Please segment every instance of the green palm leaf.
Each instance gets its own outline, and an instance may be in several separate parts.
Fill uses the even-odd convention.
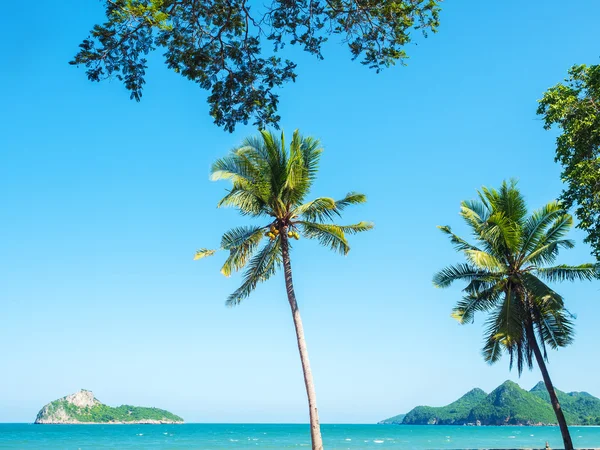
[[[469,262],[470,262],[476,267],[480,269],[489,271],[495,273],[502,272],[506,270],[506,266],[493,255],[489,253],[484,251],[471,249],[468,249],[463,252]]]
[[[543,207],[533,212],[529,219],[524,223],[523,232],[524,240],[522,245],[521,254],[525,255],[535,249],[542,238],[549,225],[565,212],[560,202],[554,201],[547,204]]]
[[[242,215],[258,216],[268,214],[268,210],[265,203],[258,197],[254,193],[242,188],[238,186],[233,188],[224,198],[220,200],[217,206],[220,207],[233,207],[238,209]]]
[[[453,282],[461,280],[472,282],[471,281],[489,277],[490,273],[486,270],[479,269],[470,264],[458,264],[446,267],[435,274],[433,280],[434,287],[443,288],[449,287]]]
[[[463,239],[458,236],[454,234],[449,226],[438,226],[437,228],[449,236],[451,242],[454,246],[454,248],[458,251],[470,250],[474,250],[479,251],[479,248],[473,246]]]
[[[251,294],[259,283],[268,280],[274,274],[281,263],[280,256],[280,239],[272,240],[262,248],[260,252],[253,256],[249,263],[244,276],[244,280],[241,286],[228,297],[226,304],[229,306],[233,306],[237,305]]]
[[[503,293],[502,289],[504,285],[504,282],[499,285],[493,285],[484,290],[480,290],[477,294],[473,294],[463,297],[463,299],[458,301],[452,312],[451,316],[461,324],[472,323],[476,312],[488,312],[494,309],[501,298]]]
[[[337,226],[337,225],[317,223],[315,222],[299,221],[298,224],[303,228],[303,235],[310,239],[317,239],[321,245],[328,247],[332,250],[345,255],[350,251],[350,247],[346,239],[343,227]]]
[[[342,199],[335,202],[335,206],[337,211],[343,211],[347,207],[351,205],[361,204],[366,202],[367,200],[365,195],[360,193],[354,192],[350,192]]]
[[[221,270],[222,275],[229,277],[233,271],[237,271],[244,267],[247,261],[252,255],[262,239],[264,235],[264,231],[265,227],[258,227],[237,227],[224,234],[221,243],[222,248],[230,251],[230,255],[225,262]]]
[[[343,225],[337,226],[346,234],[355,234],[371,230],[374,228],[374,224],[372,222],[362,221],[358,223],[350,225]]]
[[[336,208],[336,202],[331,198],[325,197],[321,197],[299,206],[293,211],[292,217],[301,217],[307,221],[313,222],[318,221],[332,220],[337,213]]]
[[[202,248],[197,251],[194,257],[194,260],[198,260],[206,257],[214,255],[216,252],[216,250],[212,250],[204,248]]]
[[[588,264],[590,263],[576,266],[562,265],[545,268],[538,268],[536,272],[541,277],[551,282],[572,281],[591,281],[599,277],[599,266],[596,264]]]

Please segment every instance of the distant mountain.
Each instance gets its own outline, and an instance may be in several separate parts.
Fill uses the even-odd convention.
[[[97,400],[91,391],[83,390],[54,401],[44,406],[37,415],[35,424],[89,424],[93,423],[112,424],[164,424],[183,423],[183,419],[167,411],[156,408],[139,407],[124,405],[114,408],[106,405]]]
[[[419,406],[410,411],[400,420],[401,415],[378,422],[384,424],[427,425],[477,424],[482,425],[553,425],[557,423],[544,383],[539,383],[530,391],[526,391],[511,381],[507,381],[488,394],[480,389],[473,389],[456,401],[446,406],[441,407]],[[556,390],[561,406],[570,425],[600,425],[600,399],[584,392],[576,392],[566,393]]]
[[[377,423],[380,424],[391,424],[398,425],[402,424],[406,414],[400,414],[398,415],[397,415],[379,422]]]
[[[494,390],[480,403],[473,408],[468,415],[466,422],[476,422],[478,419],[482,425],[538,425],[556,423],[556,418],[550,403],[545,401],[541,398],[521,388],[515,383],[511,381],[506,381]]]
[[[405,417],[403,421],[404,424],[435,424],[444,425],[463,424],[470,411],[484,399],[487,395],[483,390],[476,388],[467,393],[459,399],[449,405],[442,407],[419,406],[410,411]]]
[[[591,425],[600,425],[600,399],[597,398],[586,392],[574,392],[566,393],[559,390],[555,389],[558,398],[567,420],[570,424]],[[530,392],[535,395],[550,403],[549,394],[543,382],[539,382]]]

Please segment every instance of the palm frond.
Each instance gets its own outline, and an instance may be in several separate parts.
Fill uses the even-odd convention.
[[[233,293],[229,296],[226,302],[227,306],[233,306],[237,305],[251,294],[259,283],[268,280],[274,274],[281,263],[280,252],[280,237],[276,239],[268,242],[257,254],[253,256],[249,263],[246,271],[244,275],[244,280],[241,286]]]
[[[567,213],[565,213],[560,216],[556,218],[546,233],[541,239],[541,242],[544,244],[555,242],[563,239],[565,235],[569,232],[572,227],[573,223],[573,219],[571,215]]]
[[[523,256],[528,254],[536,248],[537,244],[542,238],[548,226],[557,218],[565,212],[561,204],[556,200],[545,205],[532,213],[523,226],[523,242],[521,248],[521,253]]]
[[[535,304],[535,301],[543,299],[546,305],[552,305],[553,309],[558,311],[564,308],[564,300],[562,296],[556,292],[531,272],[521,274],[522,283],[527,293]]]
[[[500,188],[496,202],[493,206],[494,209],[502,211],[507,218],[513,223],[519,225],[515,227],[520,230],[521,230],[525,222],[525,219],[527,215],[527,208],[526,203],[520,191],[517,187],[517,179],[511,179],[511,180],[503,182]]]
[[[248,260],[253,254],[263,237],[265,227],[237,227],[225,233],[222,238],[221,247],[226,250],[231,251],[221,270],[222,275],[229,277],[233,271],[237,271],[244,267]]]
[[[509,353],[511,368],[515,359],[516,359],[518,371],[521,372],[525,361],[529,366],[530,361],[527,352],[524,352],[524,347],[525,335],[523,327],[523,323],[525,315],[522,305],[513,289],[508,289],[505,294],[502,302],[492,313],[488,319],[486,329],[484,333],[486,337],[483,352],[484,359],[491,364],[499,360],[503,349]]]
[[[499,326],[494,318],[490,317],[487,322],[487,326],[485,334],[484,346],[482,350],[482,355],[485,361],[489,364],[493,364],[500,360],[504,349],[501,340],[502,335],[499,331]]]
[[[319,221],[332,220],[335,215],[339,215],[336,210],[336,202],[331,198],[325,197],[321,197],[299,206],[292,212],[292,217],[302,217],[308,221],[312,222]]]
[[[463,280],[468,281],[476,280],[482,278],[489,277],[491,272],[477,268],[470,264],[456,264],[445,268],[436,273],[433,278],[433,283],[435,287],[442,288],[448,287],[455,281]]]
[[[453,309],[451,316],[461,324],[472,323],[476,312],[489,312],[495,308],[503,293],[503,289],[504,283],[494,284],[486,289],[480,290],[476,293],[473,293],[462,298]]]
[[[221,199],[217,205],[219,207],[233,207],[238,209],[242,215],[259,216],[268,214],[268,211],[266,203],[253,193],[239,187],[235,187],[222,199]]]
[[[195,253],[194,260],[198,260],[207,257],[214,255],[216,252],[216,250],[206,249],[207,248],[203,248],[201,249],[200,249]]]
[[[574,242],[571,240],[564,239],[539,246],[522,260],[522,264],[531,264],[535,265],[544,264],[552,264],[556,259],[561,247],[569,249],[574,247]]]
[[[346,234],[355,234],[371,230],[374,228],[374,224],[372,222],[362,221],[356,224],[346,225],[335,225],[339,228]]]
[[[266,130],[261,130],[262,144],[259,148],[263,156],[265,162],[268,169],[267,173],[269,174],[272,193],[278,198],[280,198],[284,187],[286,183],[287,169],[287,153],[283,147],[285,143],[271,132]],[[283,131],[282,138],[284,138]]]
[[[288,197],[294,197],[286,200],[292,200],[293,204],[306,193],[309,182],[308,173],[304,161],[304,154],[301,147],[302,141],[297,129],[293,135],[289,150],[290,155],[287,161],[287,165],[286,169],[287,173],[284,188],[289,191]],[[282,141],[283,139],[283,132],[282,134]]]
[[[311,137],[303,137],[301,140],[301,147],[303,155],[303,159],[309,183],[308,188],[309,190],[317,175],[320,159],[320,157],[323,150],[320,141]],[[297,130],[294,135],[298,134]]]
[[[474,250],[479,251],[478,248],[470,244],[466,241],[455,234],[454,234],[449,226],[438,226],[436,227],[449,236],[451,242],[454,246],[454,248],[458,251],[470,250]]]
[[[574,331],[572,317],[568,311],[561,309],[556,310],[553,305],[546,302],[547,299],[538,299],[536,302],[536,321],[538,332],[542,342],[548,344],[552,349],[556,349],[570,345],[573,341],[574,335]]]
[[[577,266],[561,265],[544,268],[539,268],[536,270],[537,274],[546,280],[551,282],[572,281],[591,281],[598,278],[600,275],[600,269],[598,265],[589,263],[587,264],[582,264]]]
[[[515,254],[519,250],[521,238],[521,228],[501,211],[494,211],[487,220],[485,226],[480,229],[480,238],[485,241],[493,252],[499,254]]]
[[[487,221],[491,212],[489,205],[482,199],[482,201],[475,201],[469,200],[461,202],[461,209],[460,214],[468,225],[473,229],[476,236],[479,236],[479,230]]]
[[[464,253],[468,261],[472,263],[476,267],[482,270],[485,270],[493,273],[497,273],[502,272],[506,270],[506,266],[493,255],[484,251],[479,250],[467,249]]]
[[[303,221],[296,222],[302,227],[303,233],[308,239],[316,239],[324,246],[345,255],[349,252],[350,247],[346,239],[343,227],[335,225]]]
[[[215,181],[220,180],[228,180],[246,185],[256,185],[266,181],[262,179],[261,173],[252,161],[243,154],[244,147],[233,151],[227,156],[216,160],[211,167],[211,180]]]
[[[367,200],[366,196],[363,194],[355,192],[350,192],[342,199],[335,202],[335,206],[337,211],[343,211],[347,207],[351,205],[360,204],[365,203]]]

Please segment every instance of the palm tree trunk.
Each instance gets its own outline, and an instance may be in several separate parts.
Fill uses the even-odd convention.
[[[536,339],[532,323],[530,321],[526,326],[526,331],[530,346],[534,353],[537,362],[543,377],[544,382],[549,394],[552,406],[556,415],[562,436],[565,450],[572,450],[574,449],[569,430],[552,382],[543,357]]]
[[[309,406],[311,437],[313,450],[323,450],[323,445],[320,428],[316,399],[316,394],[304,334],[303,327],[294,291],[287,233],[289,230],[285,227],[280,231],[285,279],[288,299],[292,312],[296,333],[299,352],[302,365]]]

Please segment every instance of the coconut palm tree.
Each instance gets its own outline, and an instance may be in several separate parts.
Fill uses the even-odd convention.
[[[321,450],[323,446],[317,409],[315,389],[300,315],[293,285],[290,252],[292,239],[297,240],[302,236],[311,239],[315,239],[321,244],[344,255],[350,251],[347,235],[370,230],[374,226],[367,222],[344,226],[331,223],[348,206],[366,202],[366,196],[353,191],[338,201],[328,197],[322,197],[306,202],[305,200],[316,177],[322,149],[318,140],[308,137],[303,138],[296,130],[287,150],[283,132],[280,139],[271,132],[261,131],[260,136],[248,138],[227,156],[216,161],[212,167],[212,180],[229,180],[233,187],[218,205],[236,207],[242,215],[267,220],[263,224],[238,227],[223,234],[220,249],[230,251],[221,271],[225,276],[246,267],[242,285],[228,297],[227,304],[231,306],[236,305],[251,294],[259,282],[265,281],[283,266],[288,300],[292,313],[308,399],[309,407],[312,448]],[[194,258],[198,259],[215,254],[216,250],[200,249]],[[264,239],[266,244],[258,249]]]
[[[475,241],[474,245],[454,234],[449,226],[439,227],[450,239],[456,250],[463,253],[467,262],[447,267],[436,274],[433,280],[435,286],[444,288],[456,281],[465,281],[464,295],[454,308],[452,315],[462,324],[471,323],[476,312],[488,313],[484,338],[483,358],[490,364],[499,361],[504,351],[510,356],[510,369],[516,361],[519,376],[525,366],[532,370],[534,357],[539,367],[561,430],[565,449],[573,449],[571,437],[547,368],[547,347],[555,349],[569,345],[573,339],[573,317],[565,307],[564,299],[545,282],[591,280],[598,276],[598,267],[593,264],[570,265],[553,265],[560,249],[573,247],[573,241],[564,238],[572,225],[572,218],[557,201],[551,202],[529,215],[523,198],[514,181],[503,183],[499,190],[483,188],[478,193],[479,201],[463,201],[460,214],[470,228]]]

